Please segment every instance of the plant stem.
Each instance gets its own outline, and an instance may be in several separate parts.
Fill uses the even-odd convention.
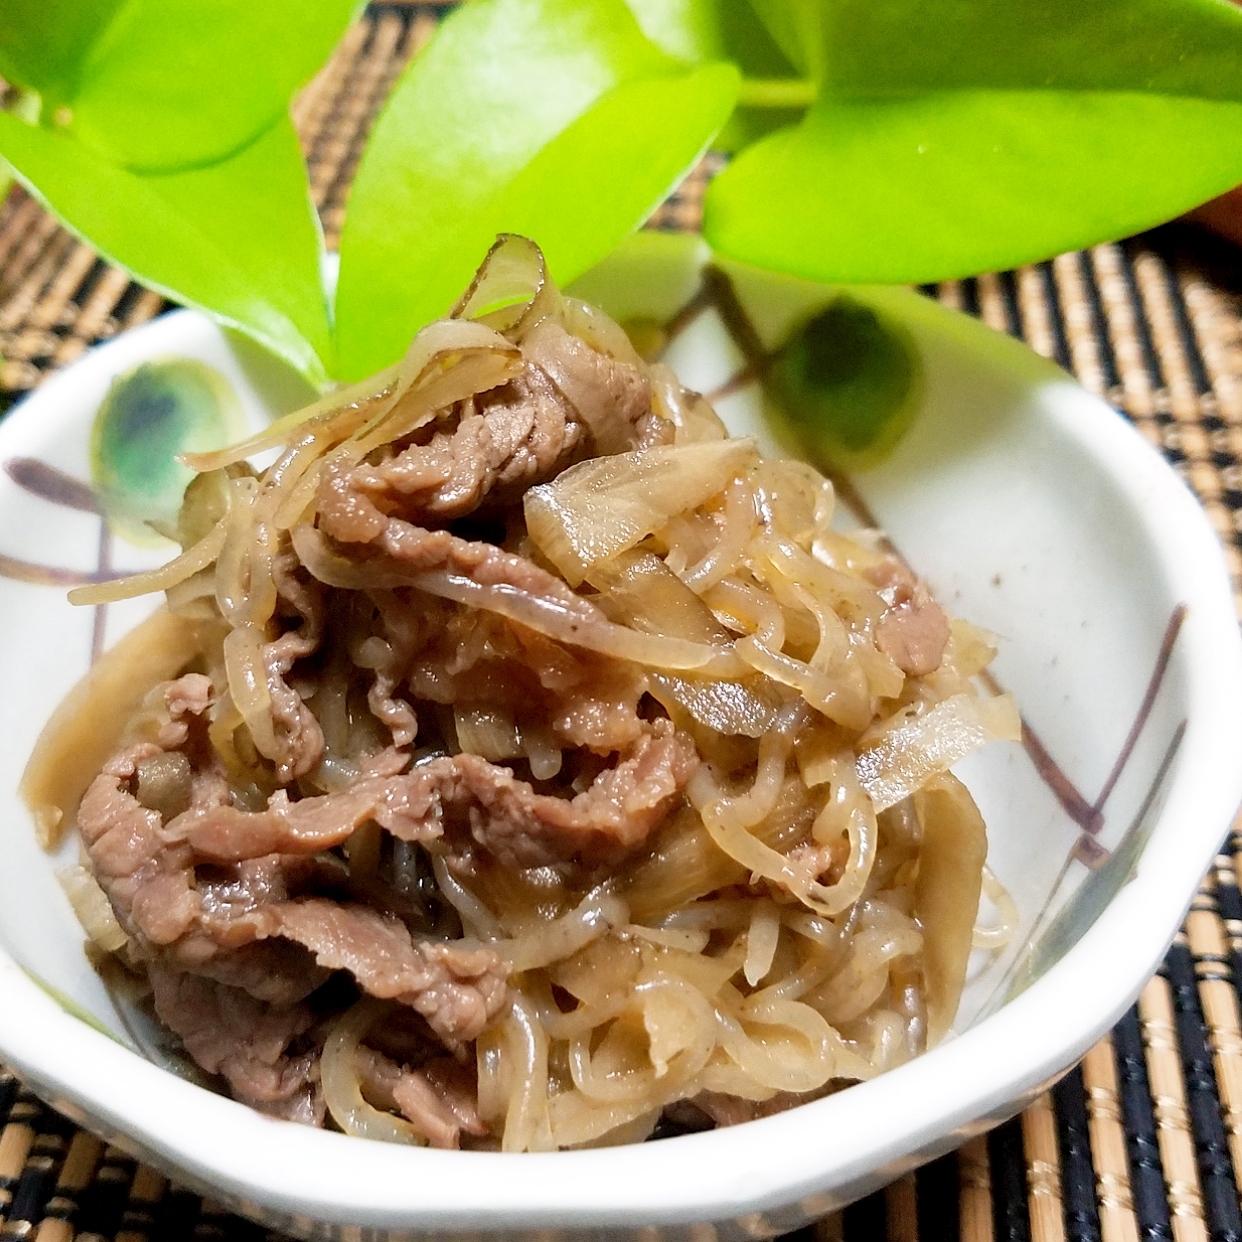
[[[740,106],[767,108],[807,108],[815,101],[817,94],[815,84],[809,80],[792,78],[774,78],[770,79],[744,78],[740,86],[738,100]]]

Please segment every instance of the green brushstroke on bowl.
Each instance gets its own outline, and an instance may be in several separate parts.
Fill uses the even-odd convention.
[[[766,377],[766,389],[783,423],[805,453],[819,464],[843,471],[867,469],[886,458],[913,421],[919,407],[923,384],[923,367],[913,336],[901,324],[844,292],[799,325],[773,359]]]
[[[91,477],[109,527],[133,543],[149,545],[161,539],[159,532],[173,526],[192,471],[177,460],[179,454],[221,447],[245,432],[236,394],[221,374],[203,363],[185,359],[166,359],[142,364],[114,381],[93,422],[90,449]]]

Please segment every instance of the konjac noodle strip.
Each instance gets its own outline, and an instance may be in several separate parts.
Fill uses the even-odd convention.
[[[877,1074],[918,1054],[948,1030],[964,982],[987,850],[981,818],[949,765],[1018,726],[1011,702],[982,695],[972,679],[992,654],[985,635],[947,617],[902,562],[831,531],[832,487],[806,463],[765,461],[661,364],[647,365],[611,319],[557,292],[533,243],[499,240],[452,316],[421,331],[402,362],[227,451],[201,456],[179,520],[182,553],[162,569],[84,592],[89,603],[163,589],[167,605],[99,662],[44,729],[22,786],[47,843],[76,825],[83,859],[63,880],[97,947],[144,980],[156,1015],[233,1097],[269,1114],[399,1143],[518,1151],[643,1140],[659,1122],[694,1128],[761,1117]],[[260,475],[245,457],[273,448],[278,460]]]

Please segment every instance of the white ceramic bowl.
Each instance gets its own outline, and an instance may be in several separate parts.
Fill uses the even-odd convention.
[[[94,617],[68,608],[60,589],[32,582],[31,564],[87,573],[97,566],[101,525],[93,514],[52,504],[0,474],[0,621],[0,1053],[39,1093],[82,1124],[243,1213],[305,1237],[377,1238],[481,1232],[753,1238],[790,1229],[849,1202],[1013,1114],[1075,1061],[1130,1003],[1165,950],[1242,794],[1242,654],[1229,586],[1215,537],[1192,495],[1120,416],[1017,343],[900,290],[856,292],[911,333],[924,364],[922,410],[886,464],[853,480],[862,499],[951,610],[997,632],[1001,644],[995,671],[1081,803],[1074,817],[1021,745],[1000,743],[960,766],[989,822],[990,865],[1017,901],[1021,927],[1006,952],[977,960],[953,1036],[924,1057],[881,1078],[772,1118],[728,1129],[624,1148],[517,1156],[391,1147],[271,1120],[173,1075],[135,1050],[145,1039],[86,964],[80,931],[15,793],[21,770],[41,723],[87,665]],[[0,425],[0,465],[31,457],[86,481],[90,421],[112,378],[143,360],[174,355],[204,360],[228,378],[252,422],[288,399],[273,395],[277,377],[200,316],[180,311],[126,334],[53,377]],[[619,315],[667,319],[695,293],[703,256],[693,240],[646,235],[584,281],[581,289]],[[769,345],[833,294],[824,288],[735,270],[736,288]],[[678,334],[668,356],[690,385],[711,391],[738,368],[739,354],[710,307]],[[734,428],[769,434],[753,384],[719,403]],[[138,568],[159,554],[115,541],[114,562]],[[108,609],[110,640],[142,614],[140,605]],[[62,1007],[67,1004],[114,1034],[112,1039]]]

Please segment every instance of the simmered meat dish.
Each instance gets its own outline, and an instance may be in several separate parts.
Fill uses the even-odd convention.
[[[1016,735],[1012,702],[980,692],[973,679],[993,654],[987,635],[947,616],[912,572],[876,539],[852,540],[832,530],[833,487],[805,462],[765,460],[662,364],[641,359],[615,322],[554,288],[532,243],[501,238],[452,316],[421,331],[402,362],[228,450],[199,456],[179,521],[180,556],[159,571],[79,593],[84,603],[163,589],[168,602],[101,662],[47,726],[23,789],[48,842],[75,825],[84,856],[68,887],[92,939],[144,983],[157,1016],[232,1097],[276,1116],[397,1142],[526,1150],[639,1140],[665,1125],[731,1124],[809,1100],[914,1057],[948,1029],[963,984],[986,851],[983,821],[949,766],[989,739]],[[275,448],[277,459],[260,474],[247,461]]]

